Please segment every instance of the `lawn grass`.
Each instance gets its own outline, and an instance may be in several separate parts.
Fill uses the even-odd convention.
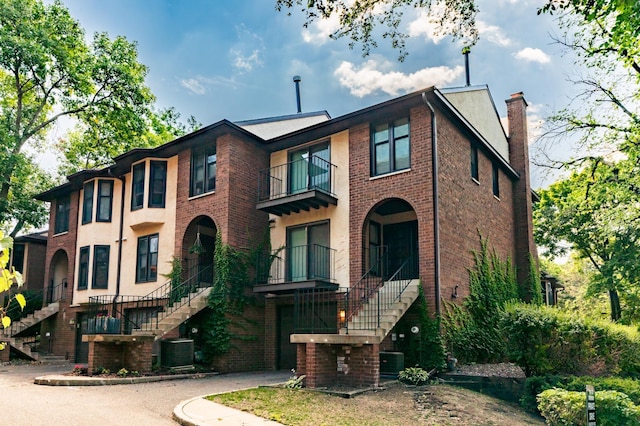
[[[414,408],[412,392],[408,392],[399,399],[397,395],[386,403],[384,398],[376,398],[375,406],[371,406],[370,399],[358,397],[349,399],[306,390],[294,390],[282,388],[256,388],[246,390],[210,396],[206,399],[228,406],[252,413],[258,416],[291,426],[303,425],[334,426],[362,425],[371,426],[381,426],[415,424],[419,422],[419,417]]]

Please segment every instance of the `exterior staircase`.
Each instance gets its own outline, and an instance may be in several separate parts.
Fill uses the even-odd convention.
[[[370,337],[379,343],[383,340],[417,299],[419,295],[419,280],[413,279],[406,287],[398,297],[385,309],[379,313],[380,305],[382,300],[394,299],[395,286],[391,283],[387,283],[381,287],[366,301],[362,307],[339,331],[339,335],[360,336]]]
[[[39,310],[16,321],[12,322],[11,326],[7,329],[0,330],[0,340],[7,342],[14,350],[31,359],[32,360],[39,360],[39,354],[34,351],[32,353],[31,347],[25,343],[26,339],[18,336],[22,332],[38,324],[42,321],[59,312],[59,302],[54,302]]]
[[[182,323],[206,307],[208,302],[208,297],[212,287],[199,288],[196,292],[185,296],[181,299],[173,304],[176,308],[159,312],[157,318],[151,318],[144,323],[140,325],[140,328],[132,330],[132,334],[137,335],[154,335],[156,340],[163,337],[167,333],[179,326]]]

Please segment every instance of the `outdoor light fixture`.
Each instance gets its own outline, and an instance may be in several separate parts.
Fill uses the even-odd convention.
[[[456,299],[458,296],[458,287],[457,284],[454,288],[453,292],[451,297],[453,298],[451,299]]]
[[[345,322],[346,318],[346,311],[344,310],[340,310],[339,313],[340,322],[343,323]]]

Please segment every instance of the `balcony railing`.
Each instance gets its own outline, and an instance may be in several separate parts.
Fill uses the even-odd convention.
[[[285,247],[261,258],[257,267],[257,284],[255,291],[267,291],[292,290],[304,287],[335,283],[335,266],[336,250],[331,248],[316,244]],[[285,285],[280,287],[276,285]]]
[[[336,166],[321,157],[311,156],[312,157],[294,161],[265,170],[259,171],[258,202],[257,208],[277,215],[288,214],[302,210],[308,211],[312,208],[326,207],[330,204],[338,204],[335,192]]]

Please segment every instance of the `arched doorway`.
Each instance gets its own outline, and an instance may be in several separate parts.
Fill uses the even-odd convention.
[[[52,258],[50,266],[49,275],[50,278],[47,290],[47,303],[55,302],[64,299],[67,295],[68,269],[68,258],[67,253],[63,250],[58,250]]]
[[[206,216],[201,216],[194,219],[187,228],[183,237],[182,246],[183,276],[187,278],[199,275],[199,283],[213,283],[213,266],[214,260],[215,242],[217,230],[216,226],[212,219]]]
[[[418,231],[417,213],[409,203],[401,199],[394,198],[383,201],[370,210],[364,223],[363,236],[363,274],[371,274],[389,279],[402,268],[404,278],[418,278],[419,274]]]

